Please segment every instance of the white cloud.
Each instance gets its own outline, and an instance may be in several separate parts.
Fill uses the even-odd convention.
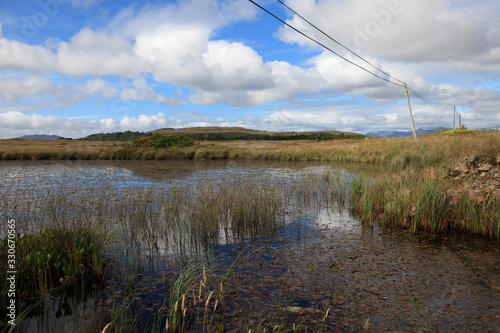
[[[36,73],[42,73],[44,74],[49,73],[53,65],[57,63],[55,56],[47,49],[39,45],[34,46],[17,41],[8,39],[0,36],[0,70],[11,69],[23,71],[28,71]]]
[[[83,91],[85,96],[94,96],[104,98],[115,98],[119,95],[119,91],[117,88],[109,86],[109,83],[102,79],[91,79],[86,82],[86,84],[79,88]]]
[[[54,126],[58,119],[58,116],[44,116],[36,114],[34,115],[26,115],[23,113],[16,111],[11,111],[4,113],[0,113],[0,127],[4,129],[15,129],[19,130],[30,129],[37,129],[47,127]]]
[[[234,118],[230,116],[209,117],[205,115],[190,112],[178,113],[175,117],[161,112],[149,115],[141,114],[135,117],[127,116],[118,119],[114,119],[110,117],[93,120],[60,117],[52,115],[28,114],[17,111],[11,111],[0,114],[0,138],[7,138],[21,136],[27,134],[53,134],[68,137],[78,138],[94,133],[124,131],[128,130],[139,131],[148,131],[160,128],[170,127],[175,128],[201,126],[237,126],[274,131],[338,130],[342,131],[363,133],[386,130],[411,130],[411,125],[407,104],[394,104],[376,112],[361,105],[345,102],[333,102],[312,107],[309,105],[303,105],[293,110],[288,109],[263,112],[259,115],[245,115]],[[427,105],[415,104],[412,105],[416,127],[429,129],[441,126],[452,127],[452,110],[437,112]],[[483,114],[475,111],[461,112],[463,124],[470,128],[491,127],[491,119],[498,119],[498,113],[492,113],[491,118],[485,119]]]
[[[7,102],[17,102],[36,97],[56,94],[61,95],[65,90],[67,93],[67,89],[62,88],[62,86],[55,86],[48,79],[32,76],[27,77],[7,78],[0,79],[0,101]]]
[[[202,62],[203,54],[208,50],[208,40],[210,32],[204,26],[195,24],[186,26],[170,24],[165,24],[158,27],[152,32],[142,32],[137,36],[134,48],[137,55],[146,60],[151,64],[153,74],[155,79],[162,82],[171,82],[186,86],[193,86],[202,84],[210,74]]]
[[[86,28],[84,28],[67,42],[62,42],[58,45],[57,52],[57,63],[52,69],[62,74],[73,75],[111,75],[127,77],[133,77],[138,75],[146,69],[147,64],[142,61],[134,52],[132,45],[117,35],[108,35],[104,33],[98,33]]]
[[[353,0],[349,1],[333,0],[306,1],[300,0],[287,0],[288,5],[341,43],[359,52],[397,61],[421,62],[454,60],[468,63],[475,57],[487,54],[499,46],[500,41],[498,23],[500,9],[497,2],[489,1],[489,12],[486,16],[481,10],[482,6],[475,5],[464,9],[459,2],[448,0],[425,1],[403,0],[385,0],[381,1],[363,0]],[[289,20],[290,24],[308,33],[338,50],[342,50],[334,43],[316,31],[298,17],[294,16]],[[313,46],[312,42],[307,40],[290,29],[282,28],[279,35],[283,41],[300,43]]]
[[[283,62],[264,62],[261,56],[251,48],[241,43],[211,39],[220,26],[238,19],[250,19],[255,12],[233,1],[220,3],[211,0],[184,1],[177,5],[147,6],[136,14],[128,7],[107,28],[99,32],[84,28],[66,42],[56,43],[54,52],[42,46],[33,46],[0,38],[0,67],[26,70],[36,73],[59,73],[65,75],[111,76],[137,79],[143,73],[149,73],[159,82],[188,87],[195,92],[189,98],[194,104],[206,104],[255,105],[293,99],[295,95],[319,91],[326,88],[379,100],[399,98],[400,93],[394,88],[326,51],[307,62],[315,68],[306,69]],[[350,26],[373,20],[384,26],[372,51],[388,58],[406,59],[404,55],[389,56],[386,51],[415,48],[422,42],[427,47],[442,43],[439,36],[442,32],[431,34],[428,26],[434,27],[460,22],[458,28],[468,28],[466,43],[459,42],[460,47],[469,47],[467,40],[478,41],[477,35],[484,32],[485,24],[474,26],[476,17],[452,10],[446,1],[442,0],[427,4],[398,0],[378,2],[359,0],[341,3],[336,0],[324,0],[318,2],[304,1],[288,1],[292,6],[327,30],[341,27],[346,17],[353,16]],[[158,96],[150,89],[131,87],[122,90],[119,94],[111,87],[99,93],[89,86],[87,92],[93,91],[103,98],[114,96],[127,100],[147,100],[175,106],[179,101],[170,97]],[[417,23],[424,25],[423,29],[417,29],[422,35],[407,47],[387,47],[384,41],[386,34],[399,43],[403,39],[391,33],[405,34],[407,28],[401,26],[400,18],[409,19],[415,28]],[[489,67],[498,67],[500,54],[496,49],[491,49],[483,58],[483,64],[455,61],[455,66],[471,70]],[[432,85],[415,72],[404,73],[402,69],[398,71],[391,70],[397,76],[403,75],[425,87],[424,95]],[[294,32],[286,29],[281,31],[282,38],[288,41],[298,41]],[[295,17],[291,21],[304,29],[312,29]],[[376,58],[368,58],[375,66],[380,66]],[[435,15],[422,15],[429,10],[434,10]],[[450,52],[464,52],[449,46]],[[425,48],[413,54],[430,52]],[[442,57],[434,52],[432,60]],[[392,63],[387,63],[385,67],[392,69]],[[227,13],[237,13],[233,18]],[[360,61],[349,55],[352,61]],[[344,30],[335,32],[347,34]],[[417,20],[421,15],[423,22]],[[340,18],[332,21],[331,17]]]
[[[209,42],[207,51],[202,56],[202,61],[212,75],[207,86],[200,86],[204,91],[231,90],[242,90],[247,91],[256,90],[260,90],[269,86],[270,73],[268,69],[264,64],[261,57],[252,49],[240,43],[229,43],[225,41],[220,40]]]
[[[136,102],[145,101],[149,101],[164,105],[172,106],[184,103],[184,100],[171,96],[164,96],[157,93],[154,88],[148,85],[144,78],[138,78],[132,81],[131,86],[122,86],[127,83],[123,83],[121,86],[115,87],[109,82],[102,79],[91,79],[79,85],[57,84],[43,77],[27,75],[29,76],[24,76],[0,78],[0,101],[4,103],[31,104],[36,100],[39,108],[62,107],[74,106],[83,101],[87,101],[93,98],[108,99],[119,99],[125,101],[132,101]]]

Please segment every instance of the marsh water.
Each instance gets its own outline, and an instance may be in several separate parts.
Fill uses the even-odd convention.
[[[213,331],[240,332],[267,330],[287,331],[370,332],[390,331],[433,332],[500,332],[500,247],[498,242],[468,235],[413,235],[408,231],[363,225],[349,210],[340,190],[332,197],[320,195],[323,180],[332,175],[344,181],[346,188],[353,175],[377,176],[381,171],[352,165],[218,161],[70,161],[5,161],[0,163],[1,220],[16,218],[17,233],[36,232],[49,217],[60,216],[75,219],[84,212],[99,208],[102,216],[96,223],[106,224],[106,231],[110,236],[108,255],[112,262],[102,287],[85,295],[57,294],[47,300],[43,313],[26,317],[17,329],[24,332],[68,332],[99,331],[110,321],[116,307],[133,284],[133,303],[127,303],[127,313],[121,320],[134,319],[136,331],[143,332],[153,330],[156,315],[170,306],[169,295],[181,269],[189,262],[198,261],[207,267],[208,282],[203,283],[207,290],[223,287],[224,291],[209,318],[224,324]],[[208,243],[188,241],[165,233],[145,234],[133,226],[127,206],[142,203],[149,206],[145,213],[152,216],[159,203],[174,197],[171,192],[192,194],[191,189],[199,188],[200,183],[224,187],[229,184],[237,189],[259,187],[284,188],[284,206],[279,210],[280,220],[277,227],[265,232],[253,231],[243,236],[227,229]],[[193,320],[186,331],[207,331],[203,315],[201,320]],[[162,319],[157,322],[163,328],[167,325]],[[48,195],[58,200],[45,200]],[[51,205],[51,211],[47,213],[46,205]]]

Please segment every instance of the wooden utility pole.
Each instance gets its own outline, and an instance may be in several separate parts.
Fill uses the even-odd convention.
[[[454,104],[453,117],[453,134],[455,134],[455,124],[456,112],[456,108]]]
[[[459,128],[461,129],[462,128],[461,119],[461,115],[459,112]]]
[[[410,103],[410,101],[407,88],[406,82],[405,81],[404,85],[407,101],[409,109],[410,116],[412,124],[413,131],[414,135],[415,141],[417,141],[417,136],[415,128],[414,120],[413,118],[412,111]]]

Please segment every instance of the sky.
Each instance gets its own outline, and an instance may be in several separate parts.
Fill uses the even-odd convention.
[[[409,93],[416,128],[427,129],[453,126],[453,104],[466,128],[500,127],[500,1],[494,0],[282,0],[285,4],[324,32],[331,40],[277,1],[253,0],[296,29],[289,27],[247,0],[179,0],[175,1],[83,0],[17,0],[0,3],[0,139],[36,134],[58,135],[78,139],[90,134],[204,126],[236,126],[260,130],[279,131],[334,130],[361,133],[412,129],[403,81],[426,100]]]

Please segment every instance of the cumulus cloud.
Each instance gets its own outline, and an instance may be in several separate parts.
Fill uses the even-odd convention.
[[[0,37],[0,67],[29,71],[38,74],[57,73],[70,76],[110,76],[135,80],[145,73],[150,73],[156,81],[190,88],[194,93],[188,99],[195,104],[227,104],[245,106],[292,100],[296,95],[329,89],[379,100],[395,98],[399,93],[394,88],[328,52],[324,52],[308,61],[312,68],[306,69],[284,62],[265,62],[255,50],[241,43],[214,39],[219,28],[237,20],[250,19],[255,15],[255,9],[236,1],[193,0],[159,6],[146,6],[137,12],[130,7],[124,10],[102,32],[84,28],[65,42],[56,42],[52,49],[38,45],[30,45]],[[467,40],[451,39],[460,46],[446,45],[446,51],[464,54],[464,50],[456,47],[479,48],[469,43],[481,42],[484,47],[494,43],[491,34],[496,34],[492,29],[486,30],[487,23],[476,24],[477,17],[454,10],[443,0],[427,3],[399,0],[378,1],[355,0],[345,3],[337,0],[299,1],[289,0],[289,5],[327,30],[353,39],[353,32],[341,28],[343,23],[356,27],[364,22],[386,25],[369,47],[371,52],[399,60],[408,60],[405,55],[393,55],[401,50],[417,57],[421,53],[427,55],[426,61],[439,59],[444,56],[424,48],[416,50],[421,42],[426,47],[443,46],[441,35],[446,34],[448,25],[468,31],[462,35]],[[104,92],[96,92],[95,81],[93,92],[105,98],[113,96],[127,100],[146,100],[168,105],[178,104],[178,100],[163,96],[157,96],[148,89],[127,88],[118,93],[112,88],[103,88]],[[484,59],[480,68],[499,66],[500,52],[493,48],[483,55]],[[408,31],[407,23],[423,36],[414,36],[412,44],[389,47],[386,39],[398,43],[408,43],[412,38],[402,38]],[[290,42],[307,43],[288,28],[280,31],[281,39]],[[313,34],[312,28],[294,16],[289,22]],[[410,81],[425,80],[415,72],[394,72],[410,77]],[[457,60],[456,66],[473,70],[475,65]],[[376,58],[369,58],[375,65],[380,66]],[[426,83],[424,94],[432,84]],[[428,10],[436,15],[424,15]],[[390,63],[385,66],[393,73]],[[352,61],[359,60],[347,54]],[[430,32],[438,27],[439,33]],[[485,31],[491,32],[487,39]],[[448,59],[454,55],[446,54]]]
[[[52,134],[68,137],[79,138],[94,133],[124,131],[128,130],[139,131],[148,131],[164,127],[178,128],[200,126],[237,126],[274,131],[338,130],[342,131],[363,133],[386,130],[411,130],[411,123],[406,103],[396,103],[375,109],[345,101],[332,102],[313,105],[309,104],[298,106],[294,109],[271,110],[255,115],[232,116],[230,115],[213,117],[193,112],[181,112],[171,115],[161,112],[154,114],[140,114],[136,116],[125,116],[116,119],[109,117],[88,120],[84,119],[62,117],[53,115],[29,114],[17,111],[11,111],[0,113],[0,138],[7,138],[19,136],[26,134]],[[415,103],[412,107],[417,128],[451,127],[453,116],[452,109],[438,112],[424,104]],[[482,113],[475,111],[461,112],[462,122],[470,128],[490,127],[492,119],[498,119],[498,112],[492,112],[490,117],[486,119]]]
[[[401,61],[419,62],[460,60],[466,62],[470,57],[481,56],[498,47],[500,42],[498,26],[499,11],[497,6],[490,4],[490,8],[497,8],[486,16],[476,6],[465,9],[461,7],[459,2],[453,2],[449,0],[425,1],[401,0],[387,0],[383,1],[361,0],[344,1],[338,0],[323,0],[317,1],[289,0],[285,2],[300,14],[348,47],[387,59]],[[292,25],[331,45],[336,46],[295,15],[288,22]],[[282,28],[279,35],[283,41],[313,46],[312,42],[305,39],[290,29]]]
[[[0,107],[0,112],[10,110],[8,105],[15,103],[19,112],[22,106],[30,106],[24,109],[27,111],[33,111],[33,108],[56,108],[73,106],[85,101],[93,99],[131,101],[135,102],[148,101],[162,105],[171,106],[179,105],[185,103],[182,99],[172,96],[167,96],[159,94],[152,86],[148,84],[144,78],[140,77],[129,83],[125,82],[117,85],[102,79],[90,79],[80,84],[76,84],[72,85],[60,83],[55,83],[43,77],[31,75],[24,76],[0,78],[0,102],[7,106]]]
[[[60,86],[58,87],[48,80],[44,78],[32,76],[27,77],[9,78],[0,79],[0,100],[6,102],[15,102],[36,97],[49,95],[53,95],[56,90],[60,90],[56,93],[60,95],[65,89]]]
[[[0,37],[0,69],[9,70],[9,69],[46,74],[50,72],[54,64],[57,64],[56,57],[49,50],[42,46],[38,45],[31,45],[21,42],[13,40],[10,40],[4,37]]]
[[[136,76],[146,69],[147,65],[135,54],[132,45],[117,35],[108,35],[104,33],[98,33],[86,28],[84,28],[67,42],[61,42],[57,48],[57,61],[53,69],[63,74],[72,75],[112,75],[128,77]]]

